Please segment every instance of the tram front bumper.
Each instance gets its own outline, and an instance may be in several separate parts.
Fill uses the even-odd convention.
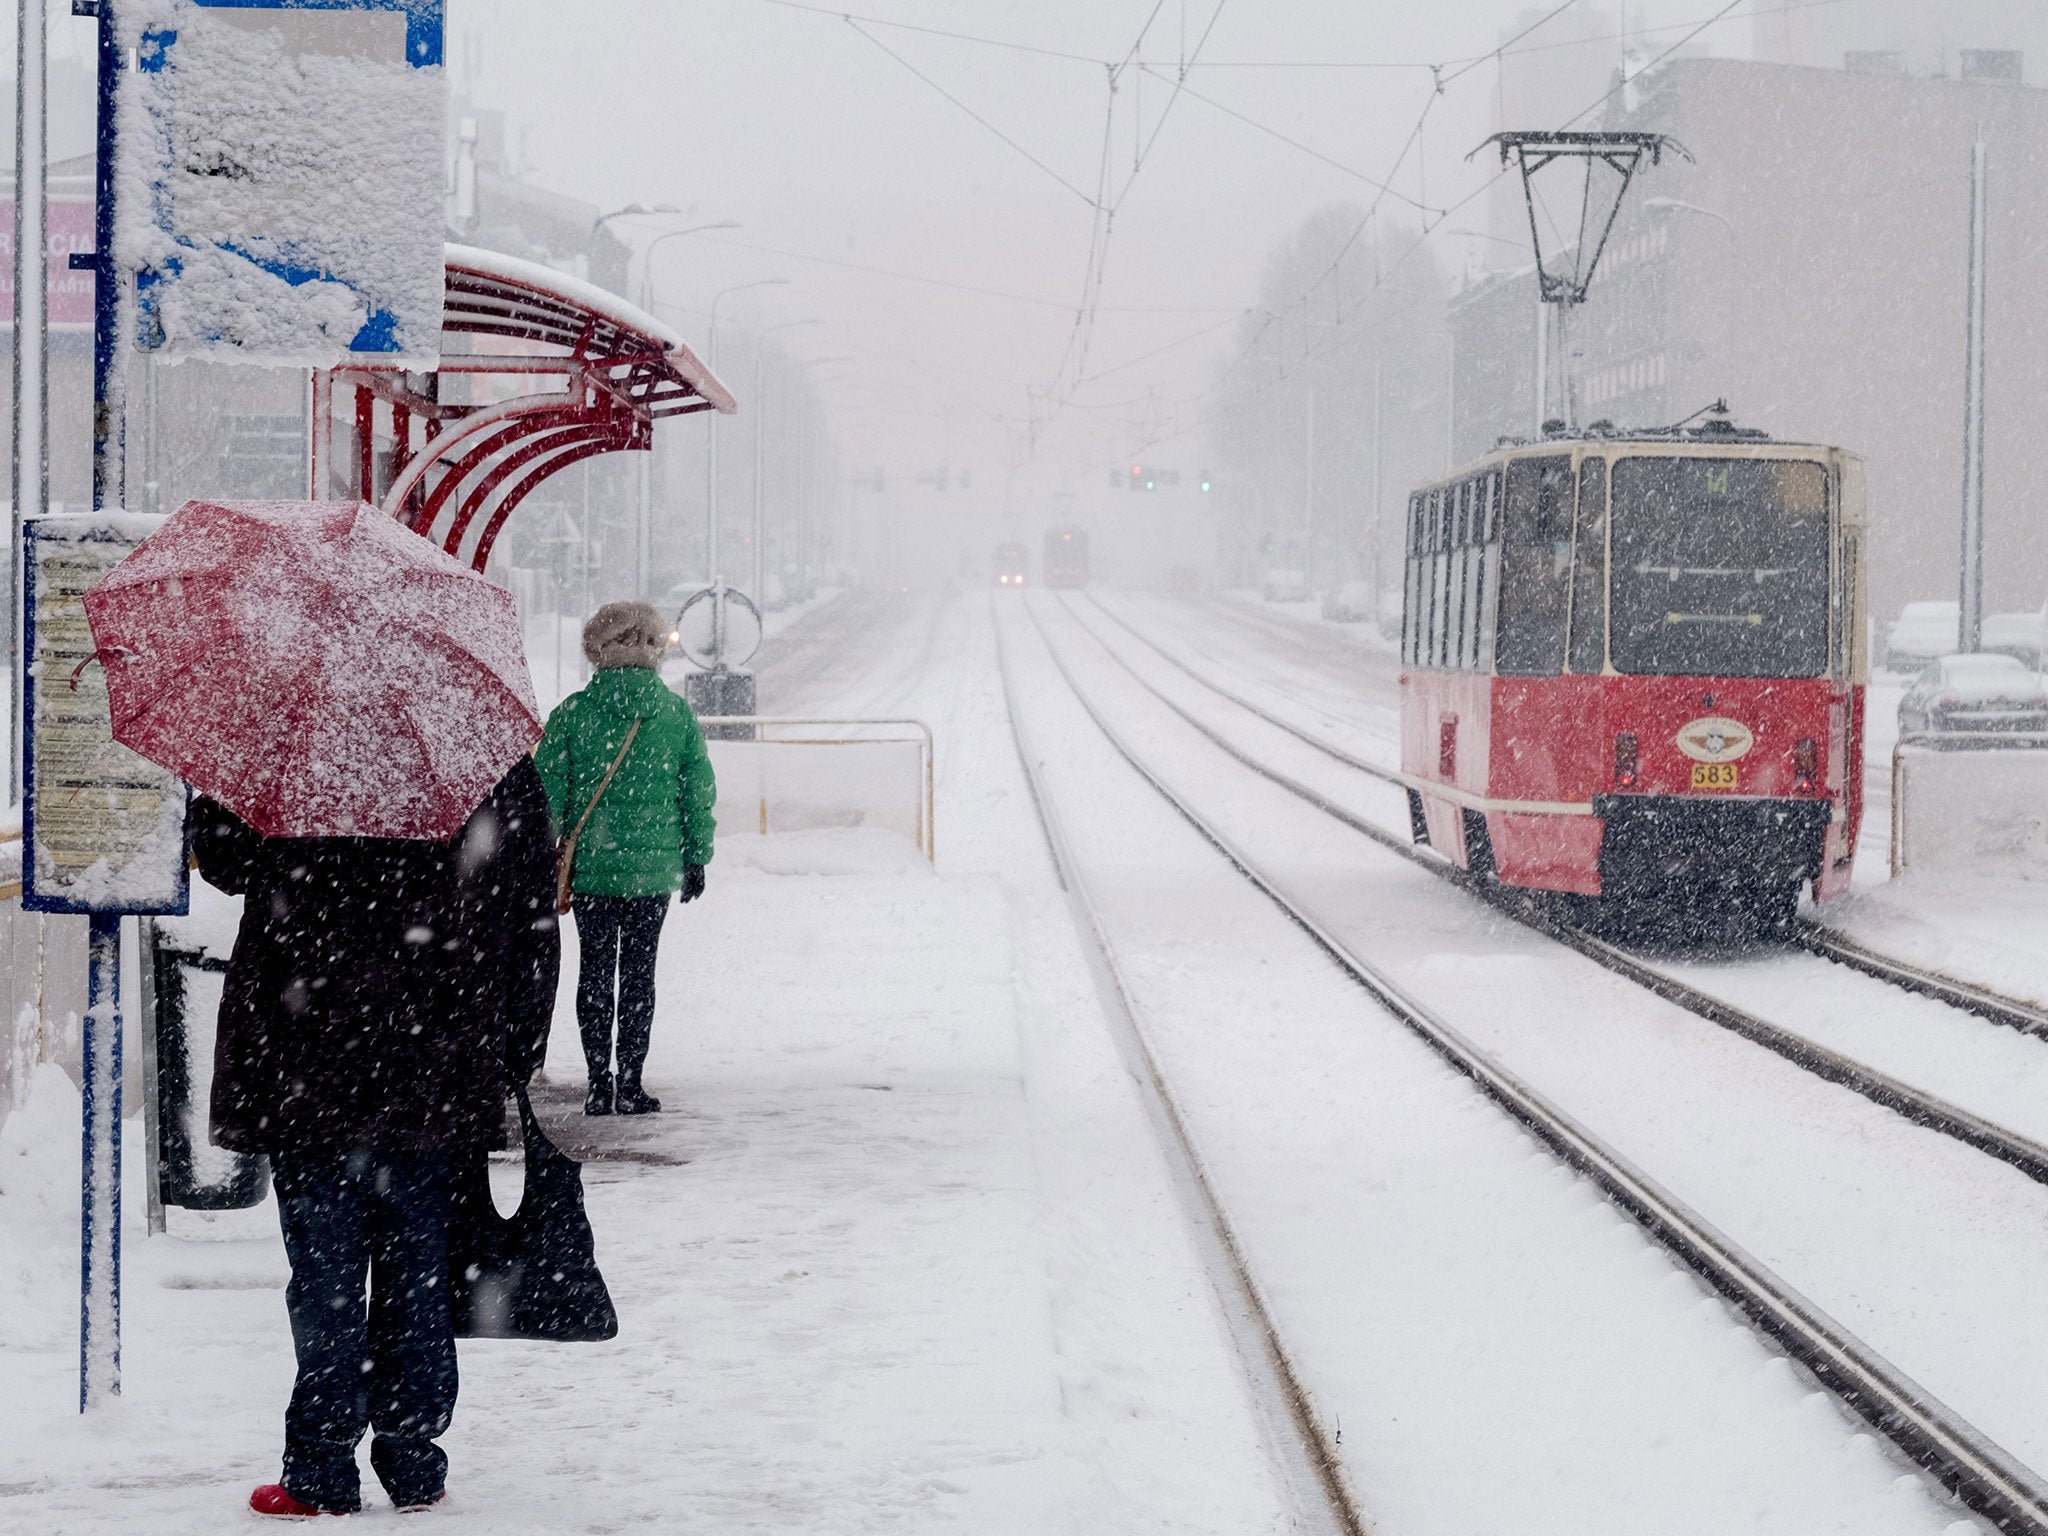
[[[1663,899],[1679,891],[1700,895],[1790,888],[1820,875],[1830,810],[1828,801],[1799,799],[1718,799],[1649,795],[1595,796],[1593,808],[1604,824],[1598,867],[1603,895]]]

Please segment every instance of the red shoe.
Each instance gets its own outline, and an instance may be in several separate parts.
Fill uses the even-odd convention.
[[[304,1519],[327,1515],[343,1515],[346,1511],[325,1511],[304,1504],[295,1498],[279,1483],[259,1487],[252,1492],[249,1503],[250,1509],[258,1515],[286,1519]]]

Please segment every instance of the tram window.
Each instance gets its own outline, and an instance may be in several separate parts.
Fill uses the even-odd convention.
[[[1489,543],[1483,547],[1481,567],[1478,627],[1479,650],[1475,662],[1476,670],[1489,674],[1494,670],[1496,637],[1496,615],[1498,602],[1500,549],[1498,543]]]
[[[1824,674],[1828,664],[1829,498],[1825,467],[1812,461],[1633,455],[1616,461],[1613,478],[1611,658],[1626,673],[1709,676],[1808,677]]]
[[[1549,676],[1562,671],[1571,562],[1572,468],[1568,455],[1515,460],[1506,472],[1499,596],[1497,606],[1496,670],[1506,676]]]
[[[1570,670],[1578,674],[1596,674],[1602,670],[1606,651],[1607,542],[1607,465],[1604,458],[1590,457],[1582,461],[1579,475],[1570,646]]]
[[[1462,483],[1447,489],[1447,496],[1454,508],[1452,523],[1452,543],[1447,562],[1447,609],[1445,662],[1448,667],[1461,668],[1465,665],[1463,646],[1464,610],[1463,572],[1466,564],[1466,542],[1470,513],[1469,487]]]
[[[1418,574],[1423,529],[1424,503],[1421,494],[1412,494],[1408,506],[1408,535],[1404,575],[1403,661],[1413,666],[1418,660],[1417,636],[1419,631],[1420,615],[1418,604],[1420,593]]]
[[[1460,641],[1460,666],[1468,670],[1478,668],[1480,659],[1482,546],[1476,536],[1482,526],[1483,504],[1481,499],[1482,485],[1475,482],[1471,487],[1473,508],[1472,527],[1475,537],[1465,551],[1462,590]]]
[[[1419,552],[1418,567],[1418,628],[1417,647],[1419,664],[1426,666],[1433,665],[1433,647],[1431,638],[1434,632],[1436,603],[1434,578],[1436,558],[1437,516],[1438,499],[1435,491],[1424,493],[1424,539]]]

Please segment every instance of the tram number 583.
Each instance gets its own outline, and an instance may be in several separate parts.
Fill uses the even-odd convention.
[[[1691,769],[1691,785],[1692,789],[1732,790],[1738,787],[1738,766],[1734,764],[1694,763]]]

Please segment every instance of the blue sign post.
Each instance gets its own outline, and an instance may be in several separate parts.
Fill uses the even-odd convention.
[[[332,367],[354,351],[434,365],[441,304],[440,144],[445,127],[442,0],[186,0],[173,27],[160,0],[148,7],[147,30],[123,29],[124,0],[73,0],[72,13],[96,18],[98,107],[96,250],[71,262],[95,275],[93,516],[39,519],[23,531],[23,598],[34,682],[23,690],[24,907],[88,916],[89,998],[83,1029],[80,1411],[120,1392],[121,1024],[120,925],[123,915],[185,912],[184,787],[111,741],[103,679],[85,680],[94,653],[79,598],[149,526],[118,511],[125,496],[125,338],[187,354]],[[275,101],[242,102],[244,143],[221,123],[207,125],[216,151],[242,157],[233,166],[198,166],[177,151],[175,95],[221,89],[208,60],[249,56],[251,49],[276,55]],[[136,93],[128,119],[156,138],[131,147],[153,156],[149,208],[120,208],[116,189],[127,184],[117,128],[123,90]],[[323,101],[330,118],[352,108],[359,116],[326,142],[368,146],[363,166],[290,159]],[[365,176],[390,182],[383,231],[366,231]],[[237,308],[251,271],[271,301]],[[117,265],[115,250],[145,252],[141,271]],[[151,288],[144,324],[133,325],[138,285]]]

